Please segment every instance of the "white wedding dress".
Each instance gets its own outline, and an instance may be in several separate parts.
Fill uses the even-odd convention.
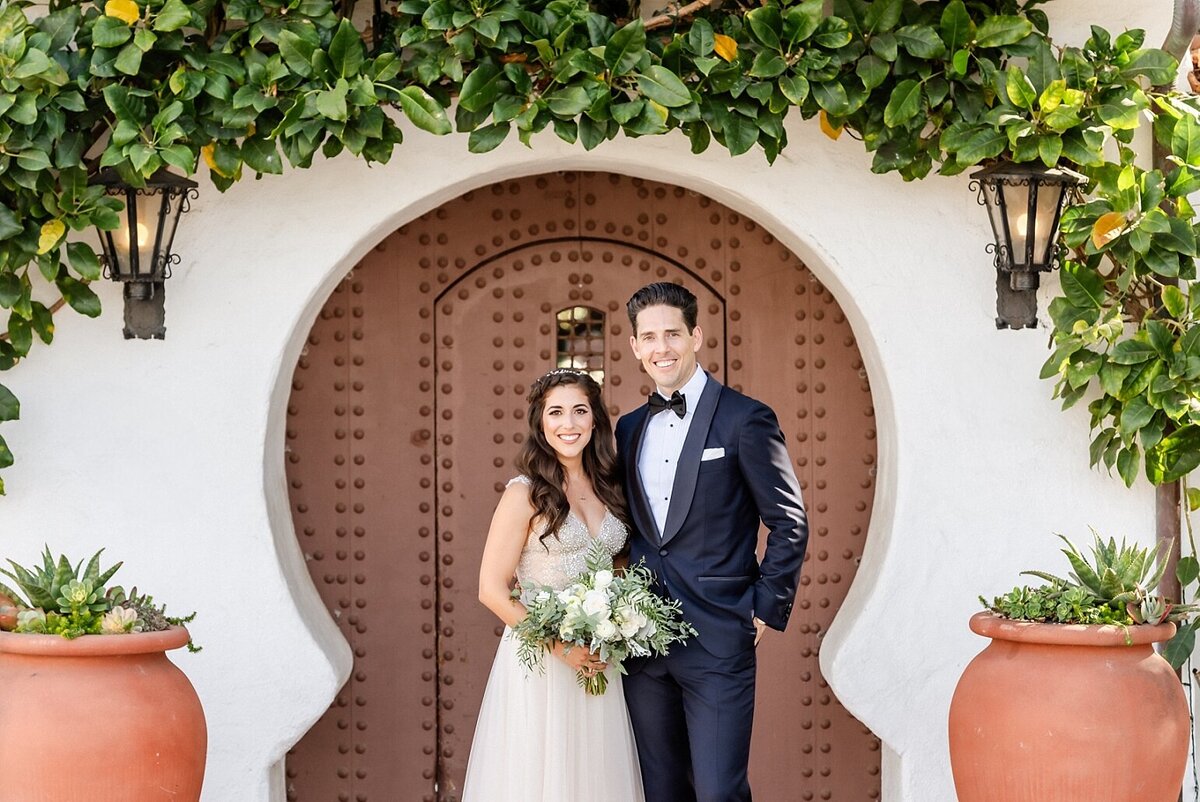
[[[543,655],[543,672],[527,670],[518,660],[516,643],[507,627],[496,653],[477,722],[463,790],[462,802],[644,802],[636,748],[618,671],[607,668],[608,686],[604,695],[590,696],[577,684],[575,671],[550,654]],[[540,541],[541,530],[536,529],[529,536],[520,558],[516,575],[522,587],[547,586],[562,590],[584,571],[587,551],[593,540],[585,523],[571,512],[557,534]],[[629,533],[620,520],[608,511],[596,538],[614,555],[622,549]],[[511,481],[530,482],[522,475]]]

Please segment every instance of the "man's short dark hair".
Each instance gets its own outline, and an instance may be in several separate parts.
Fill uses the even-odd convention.
[[[667,282],[657,282],[645,286],[635,292],[627,304],[627,311],[633,330],[633,334],[637,334],[637,315],[643,310],[652,306],[662,305],[677,308],[682,312],[686,327],[689,333],[696,328],[698,303],[695,295],[684,287],[678,284]]]

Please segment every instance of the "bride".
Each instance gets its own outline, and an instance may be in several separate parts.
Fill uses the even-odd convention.
[[[535,381],[529,396],[529,431],[516,462],[521,474],[510,481],[497,507],[487,537],[480,569],[479,599],[507,625],[496,655],[478,717],[463,790],[463,802],[644,802],[636,749],[619,676],[611,669],[606,693],[591,697],[576,683],[577,672],[588,674],[607,669],[596,654],[577,646],[569,651],[556,641],[541,673],[527,671],[519,661],[510,628],[524,617],[527,609],[509,593],[514,575],[520,587],[547,586],[563,589],[585,570],[585,557],[591,543],[598,539],[613,556],[623,550],[628,533],[624,502],[616,472],[611,423],[601,401],[599,385],[586,373],[558,368]]]

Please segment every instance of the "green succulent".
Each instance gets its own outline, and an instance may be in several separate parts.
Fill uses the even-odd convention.
[[[105,585],[121,566],[120,562],[101,572],[99,560],[102,549],[89,560],[85,569],[82,561],[73,566],[64,554],[55,562],[47,545],[44,552],[42,565],[28,569],[8,559],[12,571],[0,568],[0,573],[10,578],[23,592],[24,596],[0,582],[0,591],[10,596],[21,606],[65,613],[71,613],[73,600],[77,609],[85,608],[94,612],[106,612],[111,606],[105,595]]]
[[[1059,535],[1068,548],[1062,550],[1072,568],[1069,579],[1042,571],[1030,570],[1021,573],[1045,580],[1048,584],[1037,588],[1017,587],[1007,594],[995,597],[990,604],[981,596],[981,602],[994,613],[1011,619],[1057,623],[1126,625],[1184,621],[1200,609],[1192,604],[1174,604],[1158,595],[1156,589],[1166,570],[1170,543],[1161,543],[1152,548],[1133,545],[1110,538],[1106,541],[1093,531],[1094,540],[1090,558],[1079,551],[1066,537]]]

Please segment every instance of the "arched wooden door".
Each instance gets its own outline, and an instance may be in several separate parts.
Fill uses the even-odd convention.
[[[606,174],[566,173],[511,181],[468,194],[390,235],[337,287],[315,325],[296,371],[289,413],[287,461],[296,529],[315,583],[355,653],[354,673],[331,708],[287,758],[288,798],[308,802],[458,801],[476,715],[501,627],[476,600],[477,567],[490,516],[525,431],[525,398],[531,381],[555,365],[574,364],[603,372],[606,403],[614,416],[638,406],[651,387],[629,349],[624,302],[636,287],[654,280],[682,281],[698,295],[705,342],[700,363],[718,378],[767,402],[778,412],[810,510],[812,536],[792,628],[762,645],[752,769],[756,798],[770,802],[876,799],[879,794],[879,742],[837,703],[816,664],[820,640],[853,579],[870,515],[875,454],[870,392],[852,334],[835,301],[798,259],[756,224],[706,198],[673,187]]]

